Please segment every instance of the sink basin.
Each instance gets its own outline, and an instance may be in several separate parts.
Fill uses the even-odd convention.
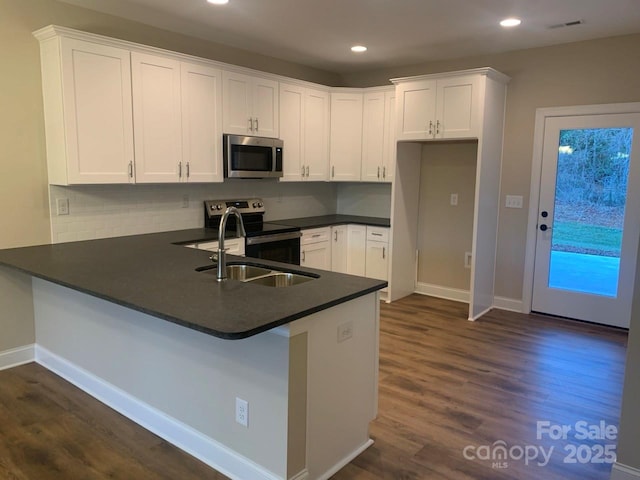
[[[240,281],[246,281],[253,278],[263,276],[271,273],[272,270],[252,265],[244,264],[232,264],[226,266],[227,278]],[[207,265],[209,266],[197,268],[197,270],[208,274],[217,275],[217,270],[216,265]]]
[[[227,274],[227,278],[234,280],[245,281],[253,278],[258,277],[269,274],[271,270],[251,265],[241,264],[237,264],[235,265],[227,265],[226,270]],[[215,268],[214,271],[215,274]]]
[[[280,287],[286,287],[305,283],[314,279],[314,277],[293,273],[279,272],[275,272],[268,275],[247,280],[249,283],[263,285],[263,286]]]
[[[306,274],[288,271],[275,270],[269,267],[243,263],[233,263],[226,266],[227,279],[260,285],[274,287],[285,287],[302,284],[319,277],[313,274]],[[216,275],[217,271],[216,264],[199,267],[195,271]]]

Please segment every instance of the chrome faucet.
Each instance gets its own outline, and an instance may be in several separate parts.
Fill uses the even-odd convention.
[[[217,267],[217,281],[221,282],[227,279],[226,270],[226,254],[224,246],[224,240],[227,221],[229,215],[234,214],[237,218],[237,233],[239,237],[246,237],[246,233],[243,222],[242,216],[236,207],[230,206],[225,211],[220,221],[218,236]]]

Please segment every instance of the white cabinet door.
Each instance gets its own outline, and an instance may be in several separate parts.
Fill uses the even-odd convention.
[[[284,171],[281,181],[299,181],[303,180],[322,181],[327,180],[329,121],[329,92],[305,88],[297,85],[280,83],[280,137],[285,145],[284,152]]]
[[[366,248],[366,267],[365,276],[382,280],[388,280],[388,243],[383,242],[367,241]]]
[[[279,134],[279,112],[278,91],[279,85],[277,81],[255,77],[252,83],[252,114],[254,126],[253,135],[267,137],[278,138]]]
[[[150,183],[177,182],[179,178],[179,165],[181,161],[182,150],[180,76],[180,62],[167,58],[135,52],[131,52],[132,70],[133,107],[135,138],[135,166],[137,183]]]
[[[305,89],[305,95],[303,125],[304,127],[304,156],[305,174],[306,180],[319,181],[324,181],[328,179],[329,156],[330,103],[330,96],[328,92],[320,90],[310,89]],[[285,143],[285,152],[287,151],[286,142]]]
[[[395,172],[397,147],[396,136],[396,112],[395,105],[396,95],[395,90],[385,92],[385,112],[384,117],[385,121],[384,128],[384,139],[382,176],[381,180],[384,182],[392,182]]]
[[[248,135],[253,133],[253,125],[251,99],[252,89],[252,79],[250,76],[233,72],[223,71],[223,132],[229,134]]]
[[[481,79],[479,75],[453,77],[449,79],[438,79],[437,83],[436,130],[436,138],[452,139],[457,138],[478,138],[480,129],[480,99]]]
[[[182,148],[183,154],[179,172],[181,181],[196,182],[223,182],[222,157],[222,76],[221,70],[202,65],[182,62],[181,66],[182,118]]]
[[[60,51],[55,41],[42,45],[42,69],[46,135],[50,182],[60,184],[128,183],[132,180],[134,155],[133,138],[130,51],[67,38],[61,38]]]
[[[312,243],[301,247],[301,266],[326,270],[331,270],[331,243],[328,241],[321,241],[323,242]]]
[[[365,276],[366,250],[366,226],[353,224],[348,225],[347,234],[347,269],[346,273],[362,276]]]
[[[366,231],[366,261],[365,276],[382,280],[388,280],[389,236],[389,228],[367,226]]]
[[[331,227],[331,271],[342,273],[347,273],[348,263],[347,259],[348,251],[348,229],[347,225],[340,225]]]
[[[385,92],[380,91],[378,92],[365,93],[363,97],[363,120],[361,181],[382,181],[385,150]]]
[[[225,133],[243,135],[252,135],[268,137],[278,137],[279,122],[278,87],[278,82],[233,72],[223,71],[223,129]]]
[[[362,143],[363,103],[363,93],[331,93],[330,162],[331,166],[330,181],[359,181],[361,173]]]
[[[305,88],[295,85],[281,83],[279,95],[280,111],[280,138],[284,141],[283,160],[283,174],[282,181],[300,181],[305,179],[304,150],[304,129],[303,125],[304,117]]]
[[[433,138],[435,130],[436,108],[436,80],[422,80],[399,84],[396,89],[397,140],[424,140]]]

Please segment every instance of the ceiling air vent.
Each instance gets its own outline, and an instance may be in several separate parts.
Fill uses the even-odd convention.
[[[583,20],[573,20],[575,21],[571,21],[563,23],[552,25],[547,28],[549,29],[555,29],[569,27],[580,25],[585,23],[584,22]]]

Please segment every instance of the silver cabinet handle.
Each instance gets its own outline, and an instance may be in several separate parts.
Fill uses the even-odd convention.
[[[179,166],[178,164],[179,170],[179,178],[182,178],[182,162],[179,162]]]
[[[429,122],[428,133],[429,135],[433,135],[433,121],[431,121]]]
[[[382,254],[382,258],[385,259],[386,255],[386,247],[383,247]]]
[[[190,176],[190,162],[187,162],[186,165],[186,175],[188,179]]]
[[[309,177],[309,166],[306,166],[306,177]]]
[[[301,169],[301,174],[303,178],[305,175],[305,166],[302,166]]]
[[[441,121],[437,120],[436,125],[436,134],[440,134],[440,122]]]
[[[321,236],[321,234],[314,234],[313,233],[312,238],[317,238]]]
[[[255,131],[258,132],[259,130],[259,121],[257,117],[255,120]]]
[[[334,239],[337,243],[338,237],[338,233],[337,229],[334,233]]]
[[[133,163],[131,160],[128,165],[128,173],[130,178],[133,178]]]
[[[333,179],[335,176],[335,166],[332,166],[332,173],[331,175]]]
[[[302,257],[301,261],[304,262],[305,260],[305,252],[303,249],[302,253]]]
[[[252,131],[253,131],[253,119],[251,116],[248,121],[249,121],[249,130]]]
[[[387,179],[386,178],[386,167],[387,166],[383,167],[383,178]]]
[[[372,232],[371,235],[374,236],[382,236],[382,234],[380,233]]]
[[[379,180],[380,176],[380,168],[378,165],[377,170],[377,177]]]

